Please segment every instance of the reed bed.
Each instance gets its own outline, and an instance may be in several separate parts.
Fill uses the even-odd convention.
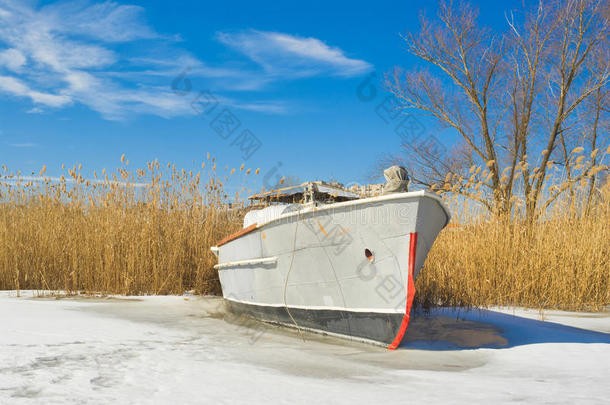
[[[427,307],[434,305],[487,307],[492,305],[575,310],[603,310],[610,302],[610,203],[595,210],[595,214],[576,218],[560,217],[531,225],[499,219],[447,229],[441,232],[431,251],[416,283],[416,299],[420,305]]]
[[[216,294],[221,293],[217,273],[212,267],[217,261],[209,248],[227,235],[241,228],[243,216],[247,209],[240,195],[226,196],[224,189],[230,175],[250,176],[259,174],[242,166],[220,174],[209,155],[200,173],[192,173],[153,161],[143,169],[130,171],[125,158],[117,171],[96,173],[89,179],[83,178],[80,167],[68,168],[65,176],[55,179],[45,177],[45,167],[37,176],[24,177],[2,168],[0,182],[0,289],[26,289],[62,291],[68,293],[126,294],[178,294],[188,291]],[[462,199],[449,200],[457,224],[442,231],[432,249],[416,283],[418,305],[425,307],[439,305],[483,307],[493,305],[513,305],[540,308],[557,308],[573,310],[600,310],[610,302],[610,184],[596,193],[591,209],[584,210],[578,190],[557,201],[539,220],[532,222],[522,220],[513,213],[511,218],[484,214]]]
[[[528,221],[518,211],[505,215],[489,215],[458,198],[452,198],[447,201],[454,216],[454,223],[440,233],[431,250],[416,282],[416,305],[426,308],[437,305],[475,307],[502,306],[518,306],[544,309],[581,310],[597,311],[609,309],[610,301],[610,182],[595,191],[590,205],[587,205],[590,183],[586,178],[559,199],[537,221]]]
[[[20,181],[18,175],[4,174],[0,200],[0,289],[27,289],[60,290],[66,293],[139,294],[179,294],[191,289],[199,293],[220,293],[218,278],[213,266],[217,260],[208,248],[226,235],[240,228],[243,215],[241,206],[224,204],[223,180],[216,170],[212,157],[208,163],[212,166],[203,182],[200,173],[195,174],[169,166],[161,167],[158,162],[150,162],[144,170],[127,171],[127,161],[123,158],[124,165],[112,173],[95,174],[93,180],[84,180],[78,166],[68,170],[68,175],[59,179],[48,178]]]

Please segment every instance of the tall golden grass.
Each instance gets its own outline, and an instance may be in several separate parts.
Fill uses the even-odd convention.
[[[543,198],[554,196],[559,189],[565,191],[539,214],[538,220],[528,222],[523,211],[524,202],[515,197],[514,209],[510,213],[495,215],[482,211],[482,207],[455,196],[446,199],[454,216],[454,223],[440,233],[431,250],[416,283],[416,304],[425,307],[436,305],[485,307],[494,305],[573,310],[603,310],[610,304],[610,182],[591,191],[590,176],[608,169],[605,165],[584,166],[582,156],[576,156],[569,169],[584,175],[568,179],[552,181],[547,184]],[[475,190],[481,189],[481,182],[474,181],[470,186]],[[610,154],[610,148],[604,154]]]
[[[192,173],[153,161],[143,169],[129,171],[126,159],[117,171],[96,173],[89,179],[83,179],[80,166],[68,169],[65,177],[54,179],[45,177],[45,168],[34,178],[12,174],[3,166],[0,181],[0,289],[60,290],[69,293],[136,294],[177,294],[192,290],[198,293],[221,293],[217,273],[213,268],[216,260],[209,248],[224,237],[240,228],[246,208],[239,195],[231,196],[234,203],[229,208],[224,188],[229,175],[254,175],[243,166],[220,174],[213,159],[208,156],[203,173]],[[550,207],[537,222],[525,222],[518,217],[504,218],[483,213],[463,199],[448,200],[458,226],[450,227],[441,232],[431,251],[416,283],[416,300],[421,306],[448,305],[468,306],[515,305],[540,308],[584,309],[595,310],[610,304],[610,184],[596,193],[591,208],[586,210],[583,203],[588,184],[584,179]]]
[[[588,214],[574,217],[566,214],[569,210],[558,209],[545,220],[531,224],[498,218],[445,229],[436,240],[416,283],[416,299],[420,305],[427,307],[434,305],[483,307],[493,305],[574,310],[599,310],[610,304],[610,187],[605,187],[603,200]]]
[[[0,191],[0,289],[28,289],[61,290],[68,293],[165,294],[194,290],[200,293],[220,293],[218,278],[213,266],[217,261],[208,248],[227,234],[240,228],[243,215],[239,206],[229,209],[223,201],[223,182],[212,159],[208,162],[212,167],[205,182],[201,181],[201,175],[152,162],[145,169],[129,172],[123,156],[124,165],[111,174],[104,171],[90,180],[85,180],[80,173],[80,167],[69,169],[66,177],[33,181],[19,181],[19,176],[6,174],[1,178],[5,185]]]

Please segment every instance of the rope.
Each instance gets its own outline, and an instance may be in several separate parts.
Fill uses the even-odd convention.
[[[297,220],[295,226],[295,230],[294,237],[293,246],[290,264],[286,277],[284,286],[283,295],[283,300],[285,308],[288,314],[298,331],[303,341],[305,341],[305,339],[301,329],[296,321],[292,315],[288,306],[287,305],[287,300],[286,298],[288,281],[293,265],[295,255],[296,251],[297,233],[298,229],[301,207],[299,207],[297,214]]]

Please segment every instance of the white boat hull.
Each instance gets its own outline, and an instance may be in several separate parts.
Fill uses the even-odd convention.
[[[218,269],[224,297],[232,310],[251,315],[261,320],[297,326],[301,328],[387,345],[394,348],[399,344],[406,328],[414,292],[414,282],[436,237],[449,220],[449,212],[435,195],[422,192],[408,192],[307,208],[280,217],[263,224],[255,225],[217,247],[219,260]]]

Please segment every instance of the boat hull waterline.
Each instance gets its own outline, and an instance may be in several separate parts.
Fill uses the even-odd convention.
[[[414,283],[436,236],[449,223],[449,212],[437,196],[427,192],[406,192],[319,206],[304,206],[266,222],[251,225],[225,239],[212,249],[219,258],[218,271],[224,297],[231,311],[265,321],[350,339],[383,345],[391,349],[398,347],[406,331],[415,290]]]

